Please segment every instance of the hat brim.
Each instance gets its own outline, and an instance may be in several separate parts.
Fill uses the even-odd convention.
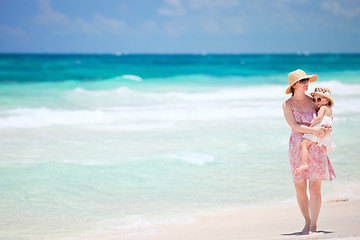
[[[316,81],[317,79],[317,75],[307,75],[303,77],[302,78],[295,82],[286,89],[286,94],[290,94],[291,92],[291,87],[299,81],[303,79],[309,78],[309,81],[312,82]]]

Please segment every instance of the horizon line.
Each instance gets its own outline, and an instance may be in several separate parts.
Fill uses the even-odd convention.
[[[360,54],[360,52],[311,52],[307,51],[289,52],[244,52],[243,53],[239,52],[204,52],[206,51],[200,52],[173,52],[175,53],[167,52],[124,52],[118,51],[120,52],[0,52],[0,55],[7,55],[11,54],[18,55],[72,55],[114,55],[118,56],[127,55],[204,55],[202,56],[211,55],[267,55],[265,54],[272,55],[302,55],[306,56],[309,55],[332,54]]]

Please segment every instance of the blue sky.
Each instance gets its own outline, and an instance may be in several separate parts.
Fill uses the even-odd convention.
[[[0,52],[41,53],[186,53],[259,53],[336,52],[360,52],[360,0],[191,0],[37,0],[0,0]]]

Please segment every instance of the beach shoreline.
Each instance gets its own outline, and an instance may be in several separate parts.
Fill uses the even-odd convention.
[[[322,208],[318,222],[318,233],[314,233],[310,235],[298,235],[303,226],[303,219],[296,203],[292,203],[280,206],[267,206],[246,208],[235,212],[205,217],[200,217],[198,222],[190,224],[159,226],[155,229],[156,233],[145,238],[151,240],[175,240],[192,239],[196,240],[251,239],[330,239],[334,238],[339,239],[360,239],[360,200],[336,199],[323,202]]]

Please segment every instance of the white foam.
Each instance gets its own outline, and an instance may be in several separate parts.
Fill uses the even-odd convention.
[[[274,86],[242,87],[222,88],[213,89],[206,92],[200,88],[198,92],[190,91],[192,92],[173,92],[175,91],[167,92],[150,92],[138,91],[132,90],[126,87],[122,87],[110,90],[98,90],[92,91],[81,88],[77,88],[72,91],[75,93],[82,94],[86,94],[90,96],[97,96],[101,97],[106,96],[117,95],[119,98],[125,95],[118,95],[121,94],[126,94],[127,97],[141,98],[150,100],[154,99],[164,101],[174,99],[192,101],[206,101],[220,101],[254,99],[282,99],[283,94],[285,87],[276,85]]]
[[[335,80],[325,82],[317,81],[311,84],[311,86],[309,89],[309,93],[314,91],[316,87],[325,87],[329,88],[332,94],[332,98],[334,102],[333,108],[335,120],[339,117],[341,118],[341,114],[345,114],[358,113],[360,112],[360,84],[345,84]],[[350,100],[351,104],[348,104]]]
[[[0,128],[29,128],[44,127],[52,125],[73,125],[82,124],[101,123],[110,123],[110,120],[103,111],[99,110],[92,111],[86,110],[77,110],[73,111],[69,110],[53,110],[43,107],[39,108],[21,108],[4,111],[2,113],[11,116],[0,118]]]
[[[355,96],[360,97],[360,84],[345,84],[333,79],[334,80],[326,81],[316,81],[310,84],[309,89],[309,93],[315,91],[313,90],[317,87],[326,87],[330,89],[332,94],[332,97],[336,98],[337,97],[348,97]]]
[[[96,90],[94,91],[88,90],[78,87],[73,90],[74,93],[90,95],[91,96],[97,96],[101,97],[110,95],[119,94],[126,94],[133,93],[133,91],[132,91],[126,87],[122,87],[111,90]]]
[[[257,119],[277,118],[282,119],[283,115],[281,107],[281,101],[268,101],[267,100],[254,102],[236,102],[225,104],[211,103],[199,103],[169,104],[149,106],[116,107],[106,108],[101,108],[93,110],[75,110],[40,108],[28,108],[14,109],[0,112],[3,117],[0,118],[0,128],[30,128],[45,127],[55,125],[70,125],[108,129],[113,127],[127,131],[138,130],[147,130],[159,128],[170,128],[174,126],[178,123],[190,123],[199,121],[203,122],[224,121],[235,121],[240,120],[253,121]],[[359,113],[360,109],[360,103],[354,103],[348,106],[345,101],[338,101],[336,106],[335,117],[345,113]]]
[[[146,128],[151,127],[151,124],[164,124],[168,126],[177,122],[204,121],[209,121],[228,120],[262,115],[267,112],[268,116],[272,116],[281,115],[280,107],[276,106],[278,109],[274,111],[270,104],[264,102],[263,106],[257,108],[253,106],[253,103],[247,104],[235,104],[231,106],[211,103],[201,104],[202,103],[194,104],[171,104],[148,106],[141,106],[102,108],[94,110],[75,110],[40,108],[20,108],[0,112],[1,115],[6,116],[0,118],[0,128],[29,128],[44,127],[54,125],[94,125],[103,124],[120,125],[124,128],[128,127],[133,128],[135,124],[139,124]],[[276,105],[278,103],[271,103]]]
[[[116,130],[118,131],[125,132],[152,131],[162,129],[168,129],[174,127],[175,124],[172,122],[167,122],[163,123],[127,123],[126,126],[118,124],[106,125],[93,125],[85,126],[85,128],[102,130],[105,131],[112,131]]]
[[[218,102],[223,101],[268,99],[273,100],[284,100],[291,96],[283,93],[288,85],[261,85],[259,86],[225,87],[219,88],[211,88],[206,91],[201,88],[197,89],[188,89],[192,91],[151,91],[138,91],[132,90],[126,87],[122,87],[110,90],[96,90],[94,91],[77,88],[72,91],[75,93],[82,94],[86,94],[93,97],[116,96],[119,98],[126,97],[132,98],[135,100],[140,98],[147,101],[158,100],[165,101],[163,102],[174,100],[181,100],[197,102],[202,101],[200,102],[216,101]],[[326,82],[317,81],[311,84],[308,93],[312,92],[317,87],[321,86],[330,88],[334,98],[339,97],[346,97],[355,96],[360,97],[360,84],[344,84],[337,81],[334,80]]]
[[[142,78],[138,76],[134,75],[122,75],[121,78],[130,80],[135,81],[141,82],[142,80]]]
[[[214,162],[215,158],[215,157],[209,154],[202,153],[196,152],[178,152],[176,153],[172,153],[168,154],[168,158],[169,157],[172,159],[184,161],[191,164],[196,165],[203,165],[207,163]]]
[[[130,215],[125,217],[120,220],[120,224],[114,227],[119,231],[114,234],[121,234],[120,239],[126,239],[136,237],[140,237],[142,238],[158,233],[155,229],[157,226],[172,225],[192,224],[198,222],[198,219],[195,217],[186,215],[169,218],[164,217],[161,219],[149,219],[144,216],[140,215]],[[119,239],[117,237],[113,239]]]
[[[144,92],[132,90],[126,87],[122,87],[110,90],[98,90],[94,91],[81,88],[77,88],[68,93],[68,101],[73,101],[75,106],[87,106],[87,109],[53,109],[44,107],[36,108],[17,108],[4,111],[0,111],[0,128],[32,128],[56,125],[79,125],[83,127],[91,127],[99,129],[117,129],[127,131],[145,131],[162,128],[170,128],[179,123],[188,123],[199,121],[205,122],[218,121],[231,121],[244,120],[251,121],[261,118],[274,118],[283,119],[281,103],[291,96],[284,94],[285,85],[273,85],[269,86],[260,86],[211,88],[206,91],[202,89],[189,89],[189,91],[164,91],[160,92],[148,91]],[[333,92],[335,119],[345,117],[349,114],[360,113],[360,84],[345,84],[335,81],[321,82],[311,86],[310,92],[317,86],[328,86]]]
[[[326,194],[324,194],[324,201],[333,201],[345,199],[350,200],[359,200],[360,198],[360,189],[359,185],[355,180],[355,182],[343,180],[339,179],[339,182],[335,182],[335,183],[331,185],[326,187]]]

